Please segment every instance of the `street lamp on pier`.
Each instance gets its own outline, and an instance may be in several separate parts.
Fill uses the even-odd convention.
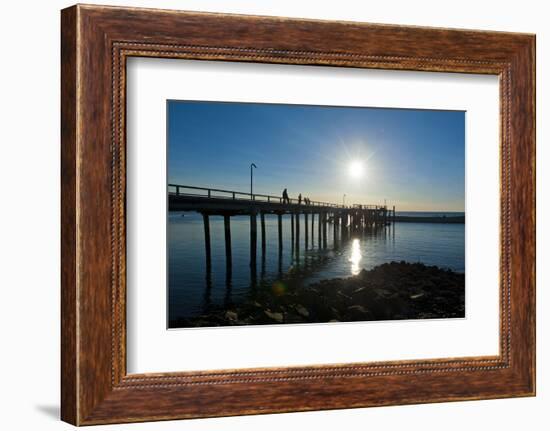
[[[250,190],[251,200],[253,200],[253,169],[258,167],[253,163],[251,163],[250,168]]]

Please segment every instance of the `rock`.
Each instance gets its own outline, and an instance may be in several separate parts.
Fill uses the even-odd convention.
[[[299,304],[295,306],[295,309],[297,313],[304,317],[309,317],[310,314],[308,310],[302,305]]]
[[[381,288],[376,288],[375,291],[378,295],[385,297],[389,297],[393,295],[394,293],[389,291],[389,290]]]
[[[279,296],[270,291],[263,293],[240,304],[232,305],[230,310],[219,307],[211,307],[200,316],[190,319],[177,319],[171,322],[171,327],[208,326],[228,326],[248,324],[313,323],[331,322],[464,317],[464,274],[416,263],[393,262],[380,265],[369,270],[362,270],[358,276],[322,280],[313,284],[295,289],[289,289],[285,295]]]
[[[346,300],[350,300],[351,298],[351,297],[347,295],[340,291],[338,291],[337,293],[337,297],[338,296]]]
[[[368,311],[363,306],[359,305],[355,305],[348,307],[348,311],[349,310],[357,311],[361,313],[367,313]]]
[[[365,290],[366,288],[366,286],[364,286],[359,288],[358,288],[353,291],[352,294],[356,294],[361,292]]]
[[[361,305],[354,305],[349,307],[348,307],[342,320],[347,321],[353,321],[370,320],[372,316],[371,312]]]
[[[308,319],[305,318],[301,315],[297,313],[291,311],[287,313],[284,313],[284,323],[307,323]]]
[[[231,321],[235,321],[238,320],[238,315],[236,312],[232,311],[226,311],[225,316],[226,319]]]
[[[278,321],[276,322],[282,323],[283,321],[283,314],[279,312],[273,312],[270,310],[264,310],[264,312],[267,316],[273,320]]]

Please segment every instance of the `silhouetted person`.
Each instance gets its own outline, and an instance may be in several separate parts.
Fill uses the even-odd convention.
[[[298,197],[298,204],[300,205],[302,201],[302,194],[300,193]]]
[[[287,190],[285,187],[282,194],[283,204],[287,203],[291,203],[290,202],[288,194]]]

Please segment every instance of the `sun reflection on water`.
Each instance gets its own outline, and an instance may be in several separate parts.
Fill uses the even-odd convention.
[[[348,261],[351,262],[351,271],[352,275],[357,275],[360,271],[360,269],[359,264],[362,258],[360,247],[360,243],[359,239],[354,239],[352,240],[351,249],[351,255]]]

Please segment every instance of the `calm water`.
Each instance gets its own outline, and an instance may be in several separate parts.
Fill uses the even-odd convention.
[[[405,216],[428,217],[444,217],[442,216],[450,217],[454,217],[463,216],[466,214],[463,212],[439,212],[419,211],[396,211],[396,216]]]
[[[231,216],[232,254],[233,264],[230,278],[226,272],[223,217],[210,217],[212,265],[211,274],[206,273],[203,223],[201,215],[191,212],[170,212],[168,219],[168,245],[169,319],[198,316],[210,307],[237,303],[258,289],[270,287],[279,280],[298,286],[329,278],[346,277],[356,274],[362,269],[369,269],[385,262],[396,261],[420,262],[464,272],[464,253],[465,239],[464,224],[397,223],[392,227],[383,228],[334,243],[332,224],[328,224],[326,249],[319,249],[317,234],[317,217],[315,223],[313,249],[311,242],[311,226],[308,250],[305,250],[304,219],[301,220],[301,244],[297,255],[291,244],[290,216],[283,216],[283,252],[280,258],[278,251],[277,216],[266,215],[266,255],[263,261],[261,256],[260,225],[258,216],[258,246],[256,275],[250,268],[249,216]],[[400,215],[463,215],[463,213],[400,213]]]

